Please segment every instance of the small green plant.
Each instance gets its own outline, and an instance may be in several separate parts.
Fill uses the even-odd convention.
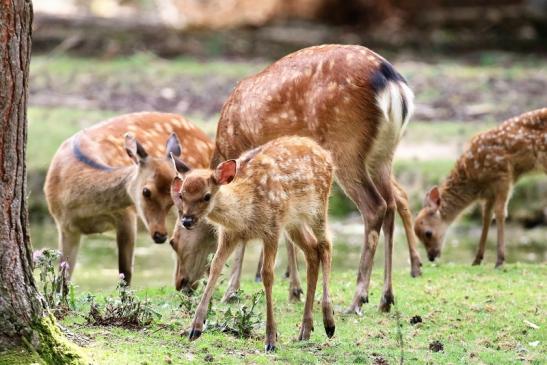
[[[71,308],[74,309],[74,289],[72,285],[69,285],[68,279],[69,271],[69,264],[64,261],[59,264],[59,260],[62,254],[59,251],[50,249],[34,250],[33,255],[34,269],[39,271],[38,280],[38,286],[52,313],[58,318],[63,318],[69,312]]]
[[[226,333],[230,333],[236,337],[249,338],[253,336],[253,329],[257,327],[262,321],[261,314],[257,312],[256,307],[264,294],[261,292],[257,292],[250,296],[244,296],[241,290],[236,293],[237,303],[235,310],[232,306],[230,306],[217,314],[217,319],[209,325],[213,330],[217,330]],[[244,298],[245,300],[242,304],[240,298]]]
[[[142,300],[135,295],[134,291],[129,289],[124,279],[123,274],[120,274],[120,278],[116,288],[117,297],[106,296],[104,306],[96,302],[94,296],[89,295],[86,299],[90,306],[89,312],[86,316],[87,323],[91,325],[100,326],[117,326],[127,328],[141,328],[150,325],[155,319],[159,319],[161,315],[153,309],[150,299]]]

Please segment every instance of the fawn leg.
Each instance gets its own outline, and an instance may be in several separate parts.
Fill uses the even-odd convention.
[[[128,211],[117,221],[117,227],[116,236],[118,251],[118,259],[119,273],[123,274],[125,283],[129,286],[131,283],[134,259],[134,252],[137,223],[136,213]]]
[[[505,217],[507,202],[510,188],[509,186],[505,186],[497,191],[497,194],[494,208],[494,212],[496,220],[497,230],[497,258],[495,267],[497,268],[503,265],[505,258],[505,248],[504,233]]]
[[[246,246],[245,242],[241,242],[238,248],[235,253],[232,265],[232,269],[229,283],[228,287],[222,299],[222,302],[228,302],[236,297],[236,294],[240,287],[240,282],[243,262]]]
[[[317,284],[320,259],[317,249],[317,245],[315,241],[308,241],[304,232],[304,228],[302,225],[301,227],[292,229],[287,233],[294,244],[301,248],[305,255],[307,266],[307,289],[302,322],[299,336],[299,340],[308,340],[313,329],[313,307],[316,288]]]
[[[416,246],[416,238],[413,229],[413,218],[409,206],[408,197],[405,191],[393,178],[392,180],[395,199],[398,213],[402,220],[408,245],[411,264],[411,276],[416,277],[422,275],[421,268],[422,265],[420,256]]]
[[[486,243],[491,222],[492,218],[493,200],[489,199],[483,204],[482,215],[482,231],[477,252],[474,260],[472,265],[480,265],[484,257]]]
[[[274,316],[272,289],[274,277],[274,269],[279,235],[275,235],[272,237],[268,237],[263,240],[264,244],[262,274],[262,279],[265,290],[267,310],[265,349],[266,352],[275,351],[277,338],[276,327]]]
[[[319,254],[322,267],[323,277],[323,287],[322,306],[323,322],[326,334],[329,338],[333,337],[335,330],[334,312],[330,298],[329,289],[329,284],[332,259],[332,244],[327,232],[327,218],[325,213],[320,218],[320,222],[314,229],[314,233],[317,238]]]
[[[219,236],[217,250],[212,261],[207,284],[199,304],[196,310],[189,335],[191,341],[199,338],[203,330],[203,326],[207,315],[209,304],[217,282],[223,267],[226,261],[235,248],[239,240],[234,237],[229,237],[221,228],[218,233]]]
[[[286,242],[288,266],[289,290],[289,301],[294,302],[299,302],[303,293],[301,288],[301,284],[299,278],[297,264],[297,252],[295,247],[291,240],[287,238]]]
[[[255,276],[255,280],[256,282],[260,282],[261,280],[261,273],[263,261],[263,250],[262,248],[259,256],[259,260]]]

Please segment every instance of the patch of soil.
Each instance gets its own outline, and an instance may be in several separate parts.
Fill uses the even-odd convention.
[[[543,99],[539,97],[547,87],[547,74],[539,72],[540,66],[524,67],[523,61],[515,55],[505,55],[506,71],[499,71],[500,64],[495,64],[491,67],[473,63],[464,55],[457,59],[430,59],[423,55],[417,60],[402,53],[391,60],[402,74],[406,76],[416,95],[416,108],[413,120],[432,121],[454,120],[469,121],[495,120],[502,121],[525,111],[542,107]],[[36,106],[107,110],[123,112],[153,110],[196,115],[209,119],[219,113],[224,102],[234,87],[242,77],[212,73],[200,75],[180,73],[173,76],[162,75],[155,72],[140,72],[132,69],[116,74],[97,73],[92,70],[79,70],[63,75],[52,74],[47,68],[39,68],[31,73],[30,86],[30,104]],[[249,76],[257,69],[257,62],[249,59]],[[225,59],[226,67],[230,67],[230,59]]]
[[[372,364],[375,365],[389,365],[388,361],[386,359],[379,355],[375,356],[373,358]]]
[[[410,324],[412,325],[415,325],[419,323],[422,323],[423,321],[421,316],[417,315],[413,316],[410,320]]]
[[[433,352],[440,352],[444,350],[444,346],[440,341],[436,340],[433,340],[429,345],[429,350]]]

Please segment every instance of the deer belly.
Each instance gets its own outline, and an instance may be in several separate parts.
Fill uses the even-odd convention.
[[[84,234],[90,234],[101,233],[115,229],[116,225],[116,220],[114,216],[108,215],[99,215],[101,216],[85,217],[80,217],[74,221],[74,225]]]

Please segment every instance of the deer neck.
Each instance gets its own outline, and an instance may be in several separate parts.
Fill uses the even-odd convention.
[[[441,204],[439,210],[442,219],[447,223],[452,223],[462,211],[477,199],[477,192],[472,183],[464,176],[462,176],[457,170],[452,172],[440,188]]]
[[[102,207],[106,207],[110,209],[122,209],[134,205],[129,191],[131,186],[131,182],[134,178],[138,168],[134,166],[126,166],[128,167],[117,168],[107,172],[98,172],[97,175],[102,175],[96,177],[99,182],[94,189],[95,199]]]
[[[224,227],[228,231],[236,231],[240,232],[248,230],[252,215],[252,195],[250,191],[248,192],[234,184],[221,186],[215,197],[213,207],[208,216],[209,220]]]

